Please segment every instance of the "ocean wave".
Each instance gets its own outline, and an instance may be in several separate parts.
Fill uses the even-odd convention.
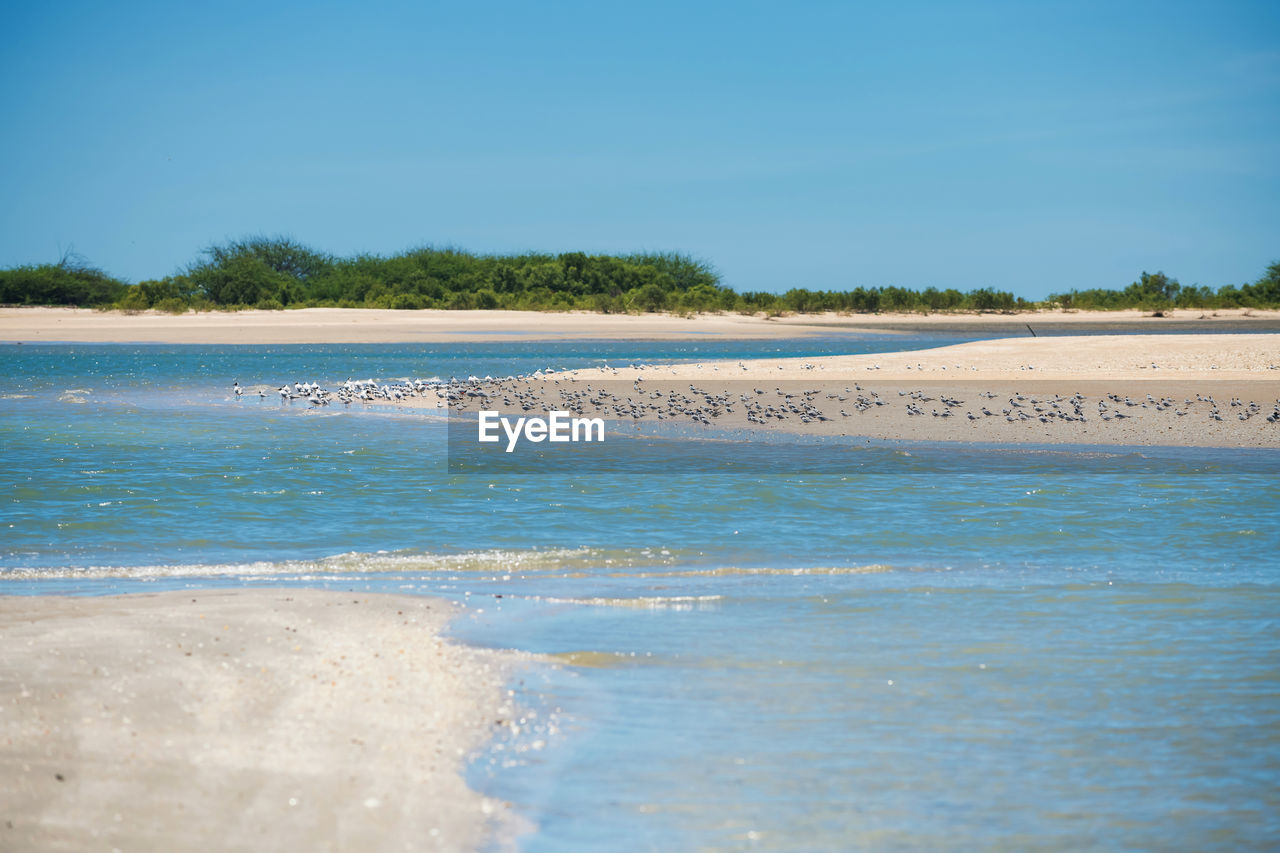
[[[500,549],[455,553],[385,552],[350,552],[313,559],[208,563],[155,564],[130,566],[40,567],[17,567],[0,569],[0,580],[70,578],[123,578],[146,579],[192,577],[226,577],[253,578],[291,576],[328,576],[407,572],[477,574],[491,574],[496,577],[554,573],[567,578],[633,566],[659,566],[671,564],[689,555],[664,549],[603,549],[582,547],[574,549]]]
[[[533,600],[549,603],[659,610],[682,610],[709,609],[723,600],[722,595],[687,595],[683,596],[592,597],[569,597],[533,596]]]
[[[733,566],[699,569],[679,569],[661,572],[646,572],[628,573],[628,577],[647,579],[661,578],[715,577],[780,575],[785,576],[870,574],[894,571],[897,567],[885,564],[869,564],[850,566],[787,567],[741,567]]]
[[[568,579],[599,577],[663,579],[759,576],[849,575],[889,572],[901,567],[880,564],[844,566],[707,566],[702,551],[660,548],[631,548],[613,549],[582,547],[569,549],[494,549],[459,553],[385,552],[348,552],[320,558],[238,562],[153,564],[129,566],[65,566],[0,568],[0,580],[81,579],[110,578],[149,580],[172,578],[230,578],[252,580],[313,580],[346,575],[387,574],[446,574],[485,576],[492,580],[509,580],[520,575]],[[564,602],[640,607],[697,604],[701,602],[686,598],[622,599],[568,599]]]

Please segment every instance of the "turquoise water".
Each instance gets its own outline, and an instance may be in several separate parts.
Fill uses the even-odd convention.
[[[1018,448],[775,439],[754,469],[740,463],[762,450],[729,436],[717,441],[611,437],[610,452],[643,464],[606,473],[518,470],[451,475],[444,461],[445,423],[421,414],[307,409],[230,395],[230,387],[374,377],[478,375],[638,361],[866,352],[951,343],[957,338],[853,336],[798,342],[478,343],[448,346],[210,347],[49,345],[0,347],[0,593],[107,593],[179,586],[291,584],[443,595],[470,605],[453,632],[465,642],[546,652],[564,663],[523,673],[518,695],[527,712],[521,735],[490,748],[471,765],[472,784],[511,802],[540,829],[522,841],[523,849],[1270,849],[1280,842],[1280,454],[1268,451]]]

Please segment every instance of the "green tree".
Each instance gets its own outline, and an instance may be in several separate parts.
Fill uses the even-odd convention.
[[[1280,260],[1269,265],[1265,273],[1254,283],[1241,288],[1242,294],[1259,307],[1280,305]]]
[[[21,266],[0,271],[0,304],[39,305],[102,306],[116,302],[126,294],[128,285],[91,265],[82,257],[69,250],[57,263],[34,266]]]
[[[1170,307],[1176,299],[1181,286],[1177,281],[1169,278],[1162,272],[1151,274],[1144,271],[1138,282],[1131,283],[1123,293],[1135,306],[1150,310]]]
[[[210,245],[204,252],[210,264],[217,266],[225,265],[238,258],[250,257],[256,259],[275,272],[300,280],[305,280],[327,271],[332,266],[332,259],[328,256],[314,251],[288,238],[280,237],[253,236],[221,244]]]
[[[634,309],[645,312],[655,312],[664,310],[668,304],[667,293],[657,284],[651,283],[630,292],[629,302]]]
[[[260,259],[250,254],[238,254],[217,263],[206,263],[192,268],[187,275],[199,291],[213,303],[221,306],[254,305],[264,300],[275,299],[283,303],[280,298],[288,282],[287,276],[273,269]]]

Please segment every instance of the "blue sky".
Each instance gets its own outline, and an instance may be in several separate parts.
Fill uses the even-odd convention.
[[[0,266],[51,261],[68,248],[131,281],[174,273],[212,242],[257,233],[284,234],[331,253],[394,253],[416,245],[454,245],[480,252],[681,250],[709,260],[739,291],[880,286],[997,287],[1034,299],[1069,288],[1122,287],[1146,269],[1213,286],[1255,280],[1280,254],[1280,2],[858,3],[228,3],[4,4],[0,11]]]

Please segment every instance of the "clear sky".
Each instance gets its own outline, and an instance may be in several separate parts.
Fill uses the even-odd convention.
[[[710,261],[737,290],[879,286],[997,287],[1032,299],[1075,287],[1123,287],[1145,269],[1212,286],[1255,280],[1280,254],[1280,2],[792,2],[140,3],[0,3],[0,266],[51,261],[69,247],[115,275],[135,280],[175,273],[211,242],[253,234],[282,234],[335,254],[394,253],[417,245],[453,245],[479,252],[682,250]]]

